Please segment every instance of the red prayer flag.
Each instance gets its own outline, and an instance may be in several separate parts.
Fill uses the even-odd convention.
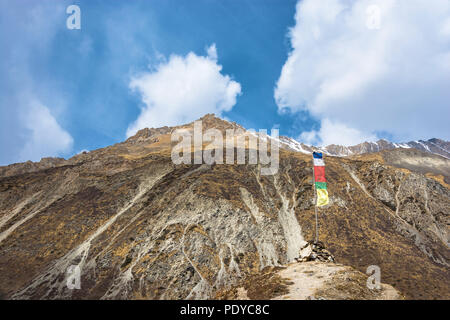
[[[315,166],[314,168],[315,182],[326,182],[325,175],[325,167],[323,166]]]

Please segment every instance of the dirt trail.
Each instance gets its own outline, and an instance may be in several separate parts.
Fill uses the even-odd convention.
[[[288,265],[285,269],[278,271],[279,276],[290,281],[288,288],[289,293],[273,298],[273,300],[299,300],[332,299],[362,299],[385,300],[391,300],[402,299],[399,294],[391,285],[381,284],[381,290],[371,290],[366,287],[366,282],[367,276],[350,267],[338,264],[318,262],[302,262]]]

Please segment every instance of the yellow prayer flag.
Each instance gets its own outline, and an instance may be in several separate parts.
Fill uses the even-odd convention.
[[[317,206],[324,206],[328,204],[329,203],[328,194],[327,190],[325,189],[316,189],[317,193]]]

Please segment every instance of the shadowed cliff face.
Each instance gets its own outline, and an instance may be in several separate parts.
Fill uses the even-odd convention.
[[[280,165],[277,175],[261,176],[259,165],[174,165],[170,157],[172,128],[145,129],[125,142],[56,162],[42,168],[0,176],[0,295],[4,298],[55,298],[204,299],[219,296],[221,292],[259,274],[267,267],[280,267],[294,261],[314,232],[314,215],[311,156],[286,150],[280,150]],[[364,273],[369,265],[379,265],[383,282],[391,285],[408,298],[450,299],[449,258],[449,219],[450,197],[448,188],[436,180],[414,172],[388,166],[381,157],[353,159],[326,157],[325,162],[331,204],[319,210],[320,238],[339,263],[353,267]],[[81,290],[67,289],[67,270],[73,264],[81,268]],[[206,115],[203,126],[224,129],[241,127]]]

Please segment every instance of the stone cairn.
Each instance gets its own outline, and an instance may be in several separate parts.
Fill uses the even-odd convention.
[[[325,247],[323,243],[319,241],[315,244],[313,241],[309,241],[300,251],[300,257],[296,259],[297,262],[316,261],[326,262],[330,262],[335,263],[335,259],[333,255],[329,251],[325,249]]]

